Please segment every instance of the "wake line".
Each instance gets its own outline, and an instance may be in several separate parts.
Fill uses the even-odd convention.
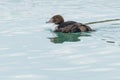
[[[120,20],[120,19],[111,19],[109,20],[105,20],[92,22],[85,23],[85,25],[95,24],[98,23],[102,23],[107,22],[116,21]]]

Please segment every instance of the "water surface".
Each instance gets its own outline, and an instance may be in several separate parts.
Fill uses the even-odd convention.
[[[95,0],[97,1],[91,0],[75,0],[77,1],[71,0],[58,0],[60,1],[42,0],[1,0],[0,3],[0,60],[0,80],[120,80],[120,24],[120,20],[114,21],[109,21],[112,19],[120,19],[120,9],[119,0]],[[94,32],[82,33],[67,33],[69,34],[61,33],[55,33],[51,31],[56,27],[52,24],[47,24],[45,23],[49,18],[56,14],[60,14],[64,16],[65,20],[72,20],[84,23],[94,22],[104,20],[108,20],[108,22],[91,24],[89,26],[97,31]]]

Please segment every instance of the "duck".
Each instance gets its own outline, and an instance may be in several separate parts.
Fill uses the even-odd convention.
[[[53,23],[57,25],[55,28],[54,32],[58,32],[67,33],[72,33],[81,32],[85,32],[92,31],[92,29],[88,26],[84,24],[74,21],[64,21],[64,18],[60,15],[54,15],[54,16],[50,18],[50,20],[45,23]]]

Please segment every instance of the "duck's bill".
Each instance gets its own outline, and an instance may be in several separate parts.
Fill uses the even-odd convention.
[[[45,23],[53,23],[53,19],[50,19],[50,20]]]

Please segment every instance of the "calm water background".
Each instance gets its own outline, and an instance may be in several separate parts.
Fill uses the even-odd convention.
[[[66,20],[72,20],[84,23],[108,19],[108,20],[113,19],[120,19],[120,0],[58,0],[29,0],[0,0],[0,80],[120,80],[120,21],[106,22],[108,23],[92,24],[90,26],[97,31],[89,33],[66,34],[58,33],[53,33],[52,31],[56,25],[44,23],[51,17],[56,14],[62,14]]]

